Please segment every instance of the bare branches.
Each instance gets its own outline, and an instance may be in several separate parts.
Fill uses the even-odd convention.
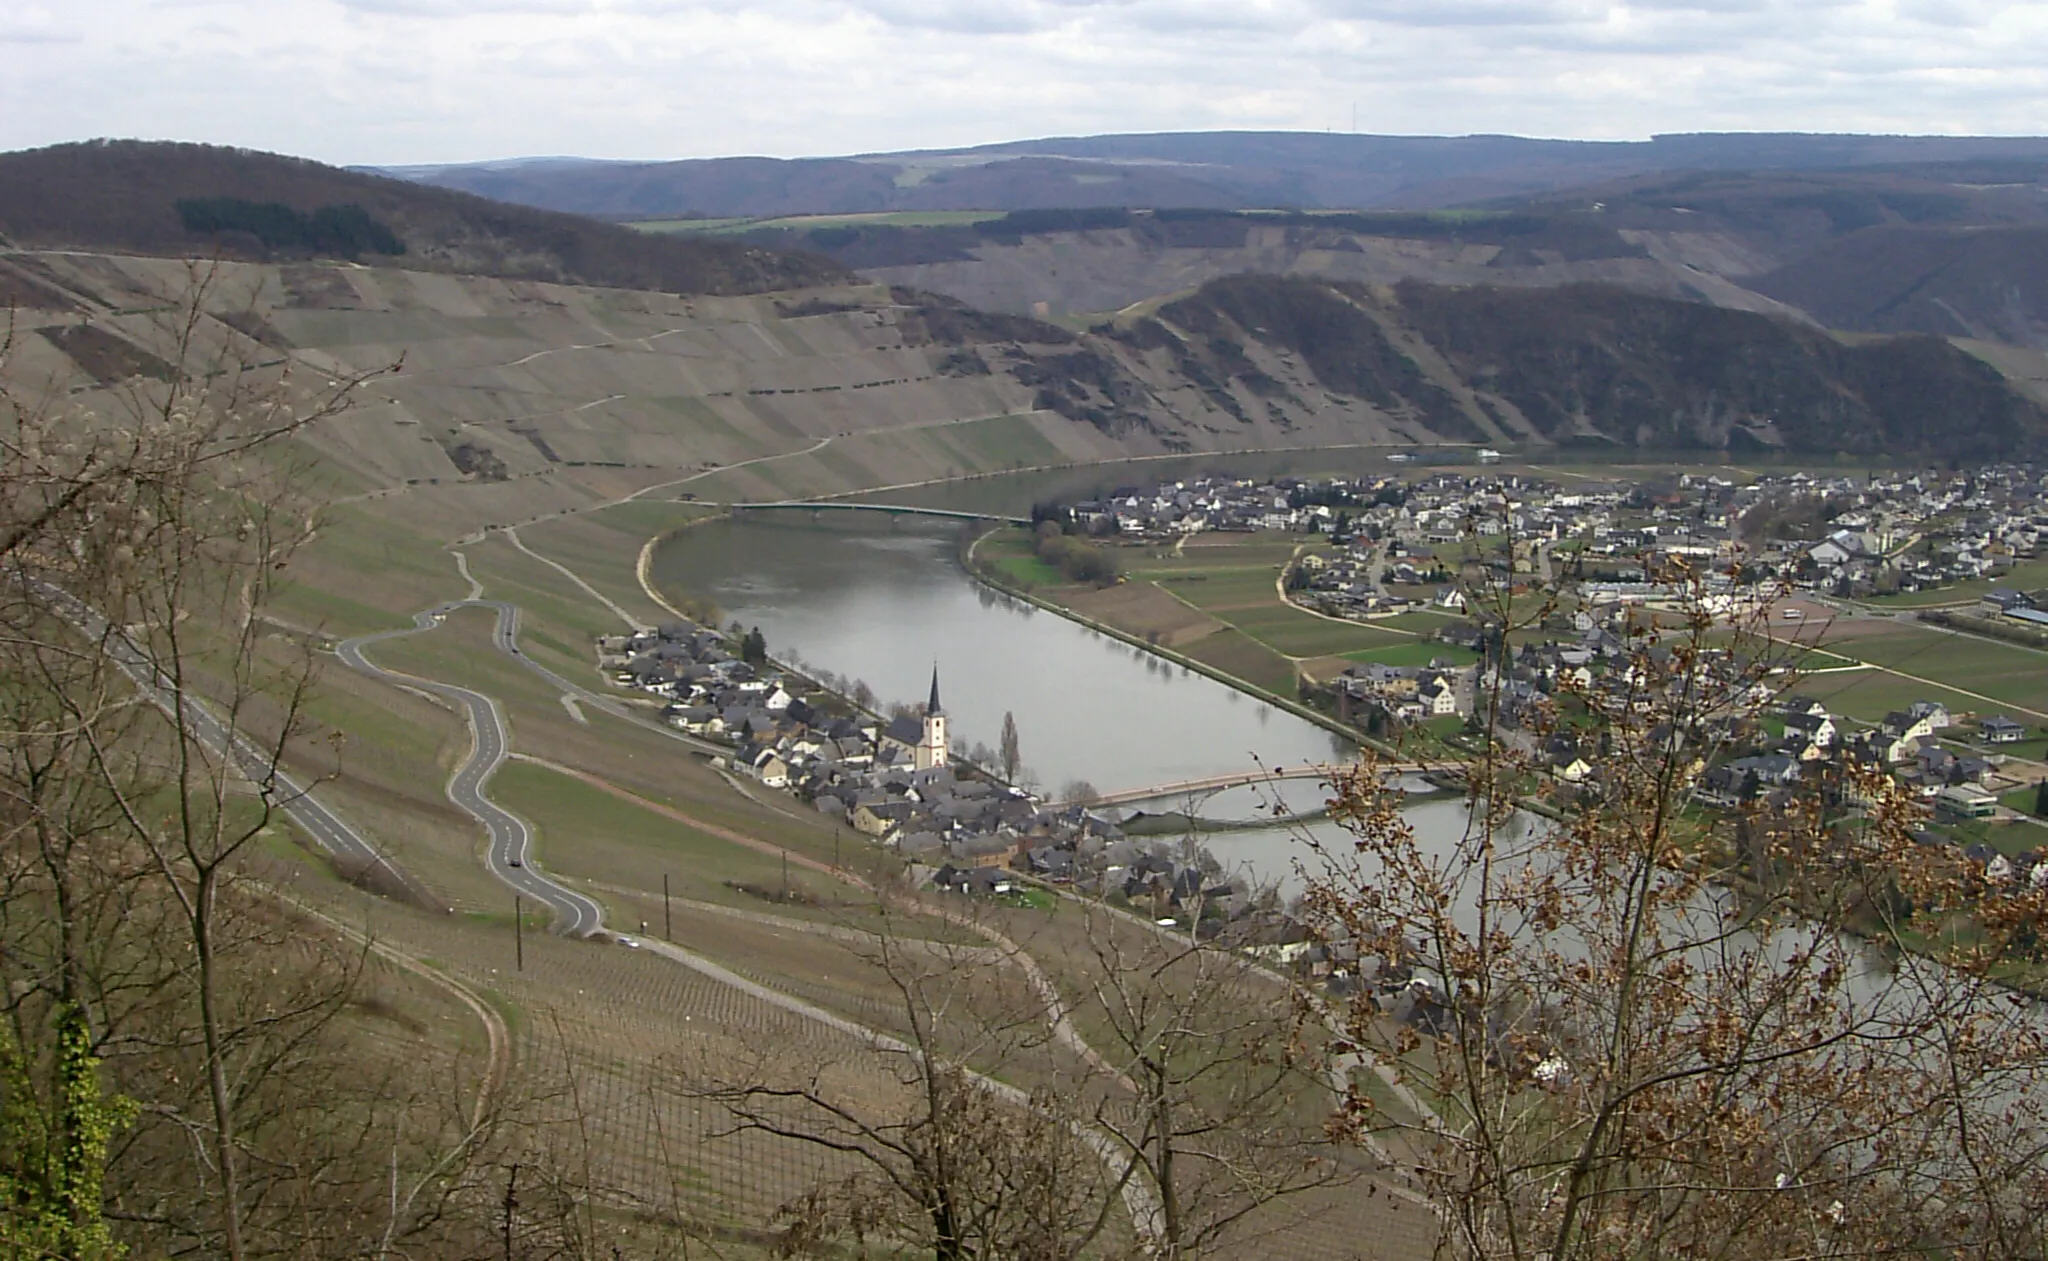
[[[2043,1029],[1995,984],[2033,898],[1971,881],[1912,838],[1921,813],[1878,768],[1845,763],[1796,787],[1705,807],[1706,771],[1750,740],[1765,709],[1796,684],[1799,649],[1774,642],[1762,593],[1675,564],[1650,566],[1668,607],[1623,616],[1592,669],[1534,670],[1518,650],[1556,610],[1582,603],[1570,582],[1546,588],[1519,577],[1511,534],[1467,574],[1467,599],[1488,629],[1479,732],[1460,768],[1469,790],[1466,828],[1456,837],[1418,835],[1370,759],[1340,784],[1334,812],[1355,837],[1307,898],[1324,939],[1358,962],[1343,1033],[1430,1109],[1417,1117],[1354,1096],[1348,1112],[1412,1148],[1455,1255],[1564,1258],[1878,1255],[1939,1243],[1953,1255],[2032,1256],[2041,1239],[2022,1205],[2048,1189],[2044,1118],[2026,1083],[2043,1065]],[[1893,961],[1877,963],[1872,946],[1889,943]]]

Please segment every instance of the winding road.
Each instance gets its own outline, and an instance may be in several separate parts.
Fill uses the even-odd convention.
[[[430,691],[458,703],[466,714],[473,740],[470,758],[453,774],[446,789],[449,800],[484,825],[489,838],[484,863],[491,874],[518,893],[547,906],[555,917],[555,931],[567,936],[587,937],[603,929],[603,912],[597,901],[553,881],[529,865],[533,834],[526,823],[485,796],[483,787],[509,754],[509,733],[496,699],[456,685],[387,670],[371,662],[363,651],[369,645],[436,629],[451,610],[471,605],[495,608],[498,616],[493,638],[501,650],[520,656],[516,643],[517,607],[499,602],[456,601],[418,613],[412,628],[376,633],[345,640],[336,647],[338,657],[354,670],[399,686]]]

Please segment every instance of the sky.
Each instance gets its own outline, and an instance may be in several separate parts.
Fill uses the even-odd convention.
[[[0,0],[0,150],[111,135],[235,144],[343,163],[429,163],[543,154],[658,159],[754,154],[785,157],[941,148],[1054,135],[1232,129],[1632,139],[1681,131],[1826,131],[1934,134],[2036,134],[2048,130],[2048,0],[899,0]]]

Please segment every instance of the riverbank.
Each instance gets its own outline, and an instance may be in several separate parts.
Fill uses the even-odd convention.
[[[1391,749],[1368,740],[1362,732],[1329,716],[1171,648],[1153,642],[1004,581],[975,562],[980,543],[1007,526],[996,526],[974,537],[957,555],[962,568],[972,579],[994,591],[1055,614],[1089,630],[1127,644],[1225,685],[1359,745],[1372,744],[1391,754]]]

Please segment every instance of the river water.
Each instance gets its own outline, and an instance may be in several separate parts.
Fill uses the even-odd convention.
[[[1204,676],[981,585],[956,563],[957,526],[912,518],[835,518],[825,525],[792,513],[710,522],[684,532],[656,549],[652,575],[663,590],[714,600],[726,618],[761,628],[773,656],[796,654],[807,664],[868,683],[882,701],[922,702],[936,665],[956,750],[976,742],[996,746],[1005,712],[1014,713],[1027,772],[1048,792],[1080,779],[1107,793],[1269,768],[1349,761],[1355,747],[1333,733]],[[1203,840],[1225,865],[1251,864],[1262,877],[1286,880],[1297,846],[1281,828],[1207,834]],[[1252,819],[1271,798],[1269,790],[1235,789],[1204,805],[1200,812],[1218,819]],[[1320,806],[1320,790],[1313,780],[1277,786],[1295,810]]]

